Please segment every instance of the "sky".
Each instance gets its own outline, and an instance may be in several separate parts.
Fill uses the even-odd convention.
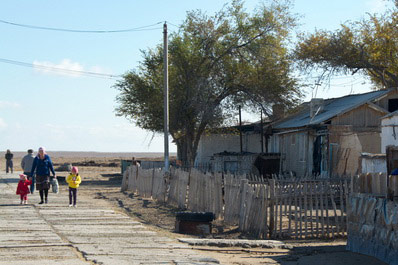
[[[162,23],[167,20],[170,33],[177,30],[176,26],[183,22],[187,11],[200,9],[211,15],[220,10],[227,0],[148,0],[144,1],[132,0],[84,0],[35,0],[1,0],[0,16],[0,150],[24,151],[30,148],[36,149],[41,146],[54,151],[140,152],[164,152],[163,135],[154,135],[150,132],[140,129],[123,117],[116,117],[115,112],[117,91],[114,86],[118,76],[136,68],[141,59],[141,50],[146,50],[162,43]],[[316,29],[336,30],[343,22],[359,20],[368,13],[382,13],[390,3],[382,0],[293,0],[292,12],[300,15],[299,31],[312,32]],[[306,80],[315,85],[307,89],[305,100],[315,97],[329,98],[343,96],[350,93],[361,93],[370,91],[371,85],[363,79],[355,77],[336,77],[329,86],[323,84],[316,86],[316,76]],[[70,32],[19,27],[6,22],[43,27],[93,31],[100,30],[117,30],[144,27],[145,30],[120,33],[103,33],[99,34]],[[259,0],[246,0],[245,6],[249,12],[259,4]],[[96,78],[81,71],[99,73]],[[176,152],[176,146],[170,142],[170,152]],[[48,71],[54,68],[66,69],[61,71]],[[251,114],[246,114],[247,119],[253,118]]]

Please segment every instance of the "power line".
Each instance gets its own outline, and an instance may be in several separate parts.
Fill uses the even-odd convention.
[[[164,21],[167,23],[175,27],[180,28],[180,26],[174,24],[168,21]]]
[[[116,30],[86,30],[72,29],[60,28],[48,27],[16,23],[12,22],[3,20],[0,20],[0,23],[21,27],[33,29],[45,30],[58,31],[66,32],[83,33],[121,33],[125,32],[144,31],[162,29],[161,27],[151,28],[162,23],[164,22],[158,22],[150,25],[138,27],[136,28],[120,29]]]
[[[37,64],[28,63],[24,62],[0,58],[0,62],[10,64],[27,67],[43,70],[57,72],[68,74],[75,74],[84,75],[92,77],[101,78],[114,79],[118,79],[122,77],[121,75],[115,75],[99,73],[95,72],[85,71],[74,70],[56,67],[48,66]]]

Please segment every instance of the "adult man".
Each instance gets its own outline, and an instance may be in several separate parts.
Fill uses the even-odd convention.
[[[21,166],[25,175],[29,176],[32,174],[30,174],[32,167],[34,159],[33,150],[31,149],[27,150],[28,154],[24,156],[22,160],[21,161]],[[30,180],[32,181],[32,184],[30,186],[30,190],[33,195],[36,179],[35,175],[33,175]]]
[[[6,163],[6,173],[10,173],[9,172],[10,169],[12,174],[13,172],[13,155],[9,149],[8,148],[5,155]]]

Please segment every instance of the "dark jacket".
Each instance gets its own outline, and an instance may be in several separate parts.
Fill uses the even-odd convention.
[[[13,159],[13,154],[11,153],[6,153],[5,155],[5,159],[8,160],[8,161]]]
[[[46,154],[44,157],[44,159],[40,159],[38,155],[34,159],[31,171],[30,172],[30,177],[31,175],[32,177],[36,169],[36,175],[39,176],[49,176],[51,171],[53,175],[55,175],[55,171],[54,171],[52,162],[49,156]]]

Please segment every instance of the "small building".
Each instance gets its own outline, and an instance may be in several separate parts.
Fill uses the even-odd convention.
[[[387,146],[398,146],[398,111],[394,111],[394,112],[388,114],[381,118],[381,152],[386,154],[386,150]]]
[[[325,176],[352,174],[358,173],[360,169],[360,157],[362,153],[381,153],[381,118],[394,111],[398,110],[398,89],[394,89],[382,90],[330,99],[314,99],[310,102],[302,104],[297,112],[272,124],[272,135],[270,139],[270,152],[281,153],[281,171],[289,171],[301,176],[314,174]]]
[[[208,163],[212,163],[215,154],[230,153],[241,153],[240,149],[242,144],[242,153],[256,153],[258,154],[265,150],[266,139],[261,140],[261,129],[260,122],[256,122],[239,126],[235,126],[231,127],[214,129],[209,132],[202,135],[198,145],[197,155],[195,161],[195,166],[199,166]],[[242,143],[240,139],[240,131],[242,134]],[[262,141],[264,145],[262,149],[261,145]],[[268,124],[269,120],[265,123]]]
[[[383,173],[387,172],[386,154],[384,153],[378,154],[362,153],[360,157],[358,173],[365,173],[363,174],[370,173]]]

